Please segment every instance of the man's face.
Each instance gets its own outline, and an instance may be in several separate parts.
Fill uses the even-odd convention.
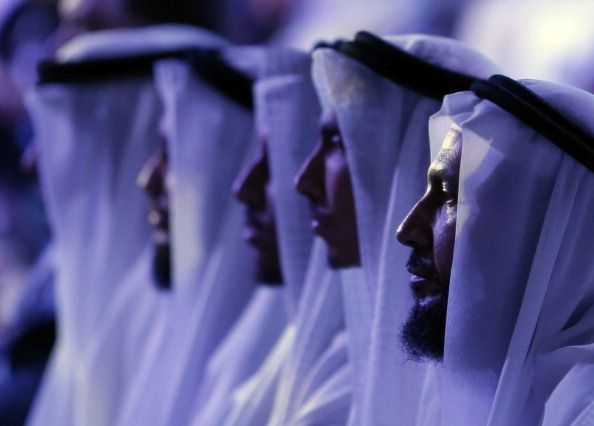
[[[427,190],[399,226],[396,237],[402,244],[412,247],[413,251],[406,267],[411,274],[410,284],[415,300],[415,305],[407,322],[403,328],[403,342],[406,349],[415,360],[425,358],[439,360],[443,359],[447,300],[453,255],[456,223],[458,187],[461,150],[461,133],[453,128],[446,136],[437,157],[429,167]]]
[[[257,278],[263,283],[274,285],[282,284],[283,280],[279,258],[279,252],[276,233],[274,208],[269,171],[267,148],[267,135],[261,135],[261,144],[256,157],[246,170],[236,179],[233,190],[237,199],[246,206],[245,219],[244,239],[255,248]]]
[[[331,113],[326,113],[322,116],[321,127],[321,140],[306,160],[296,178],[296,190],[305,196],[310,200],[312,215],[311,226],[314,232],[326,241],[328,248],[329,263],[333,268],[340,268],[360,266],[360,258],[355,207],[351,179],[344,146],[335,115]]]
[[[157,284],[160,288],[169,288],[171,284],[171,259],[169,221],[169,204],[168,191],[166,183],[167,171],[167,155],[165,145],[160,150],[150,157],[141,170],[137,179],[138,186],[145,191],[149,198],[150,205],[149,209],[148,220],[154,231],[153,236],[153,240],[155,247],[155,253],[153,267],[154,276]]]

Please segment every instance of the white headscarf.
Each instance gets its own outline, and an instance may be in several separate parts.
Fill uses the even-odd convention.
[[[146,196],[136,185],[136,178],[145,161],[158,146],[159,134],[157,124],[162,110],[150,76],[81,84],[49,84],[40,86],[29,96],[29,105],[37,132],[43,189],[56,242],[56,293],[59,339],[30,420],[30,424],[111,424],[136,366],[136,357],[141,355],[152,324],[152,312],[163,300],[151,285],[150,264],[150,229],[145,218],[148,210]],[[148,29],[119,31],[111,38],[108,32],[82,36],[76,43],[76,49],[67,47],[61,61],[74,62],[107,57],[107,52],[117,45],[117,56],[152,53],[152,44],[164,34],[180,36],[183,47],[191,34],[197,42],[204,39],[204,32],[173,25]],[[137,31],[141,33],[145,44],[131,44],[125,52],[127,35],[135,40]],[[221,43],[214,36],[209,43]]]
[[[264,76],[256,86],[256,102],[258,118],[262,126],[266,126],[269,136],[268,152],[272,186],[275,199],[276,223],[287,310],[291,318],[295,317],[302,291],[313,238],[309,225],[310,215],[307,201],[295,191],[293,180],[301,165],[315,144],[318,138],[319,105],[311,82],[310,73],[311,60],[310,55],[298,51],[274,49],[278,52],[268,60],[263,71]]]
[[[334,112],[344,141],[353,185],[363,276],[344,288],[347,327],[350,343],[350,356],[354,369],[355,404],[351,423],[376,425],[390,424],[397,418],[405,425],[415,421],[405,418],[397,402],[398,389],[406,393],[409,407],[414,401],[412,388],[420,386],[422,367],[412,366],[405,371],[400,367],[405,357],[400,353],[398,334],[412,300],[405,285],[405,273],[399,273],[398,268],[403,269],[409,252],[398,245],[394,237],[395,226],[423,191],[429,156],[427,125],[429,117],[439,109],[440,101],[382,77],[366,66],[332,49],[318,49],[314,55],[314,79],[324,108]],[[386,38],[388,42],[428,63],[470,75],[487,76],[496,71],[496,67],[483,57],[459,43],[445,38],[419,35],[405,35]]]
[[[241,206],[232,198],[231,186],[254,142],[253,113],[201,79],[190,64],[178,61],[165,61],[156,66],[157,84],[165,105],[168,130],[169,174],[172,184],[171,196],[173,269],[177,290],[171,316],[161,338],[157,339],[152,356],[142,368],[143,372],[119,424],[187,424],[204,402],[200,394],[201,388],[212,389],[215,383],[206,377],[208,361],[236,323],[257,288],[249,249],[242,237],[243,223]],[[261,56],[259,48],[226,48],[223,56],[234,66],[250,74],[257,72]],[[280,315],[278,306],[274,306],[275,295],[258,295],[242,318],[246,325],[260,332],[254,325],[263,317]],[[250,364],[249,354],[237,355],[235,373],[241,377],[246,366]],[[224,379],[233,382],[235,375],[229,371],[231,377]],[[266,342],[269,337],[261,334],[262,342]],[[240,340],[242,345],[249,345],[249,340]]]
[[[592,376],[594,369],[594,269],[590,260],[594,251],[592,244],[594,178],[591,171],[555,145],[549,139],[489,101],[481,99],[470,91],[446,97],[442,109],[430,122],[431,152],[434,157],[450,126],[456,124],[462,131],[462,146],[455,246],[448,305],[444,360],[441,375],[441,424],[531,425],[591,424],[594,413]],[[577,89],[535,80],[520,82],[587,133],[591,141],[594,134],[591,117],[594,107],[594,97]]]

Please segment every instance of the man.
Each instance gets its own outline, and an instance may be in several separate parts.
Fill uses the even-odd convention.
[[[343,268],[360,266],[360,257],[352,185],[343,142],[338,126],[335,114],[331,111],[326,111],[322,117],[320,127],[321,139],[316,148],[308,158],[296,179],[296,189],[310,200],[312,207],[312,220],[311,225],[313,232],[323,238],[328,245],[328,262],[332,268]]]
[[[57,0],[58,6],[62,23],[54,41],[57,47],[66,42],[72,37],[87,32],[173,23],[183,24],[211,29],[215,29],[219,12],[218,8],[210,1],[191,3],[175,0],[165,4],[135,0],[112,0],[108,1],[96,0]]]
[[[277,343],[257,373],[234,393],[233,406],[225,420],[225,425],[300,424],[317,424],[325,422],[345,422],[350,405],[350,389],[344,386],[337,388],[330,380],[349,378],[344,333],[338,275],[327,267],[325,249],[316,241],[310,255],[312,236],[308,229],[309,216],[306,201],[293,191],[293,177],[315,142],[318,103],[310,77],[310,55],[300,54],[291,61],[281,53],[266,63],[264,76],[256,86],[257,123],[267,136],[268,169],[274,204],[276,227],[283,277],[283,289],[289,321]],[[260,185],[260,200],[264,200],[264,187]]]
[[[0,382],[0,424],[19,425],[24,423],[42,377],[55,339],[55,311],[53,295],[53,258],[46,218],[42,207],[33,156],[31,124],[26,114],[23,95],[35,85],[37,61],[47,54],[47,41],[59,21],[54,2],[6,1],[0,7],[0,107],[0,215],[4,218],[0,233],[0,320],[0,362],[3,373]]]
[[[152,83],[152,60],[168,53],[162,36],[168,35],[171,50],[198,43],[202,34],[196,29],[164,27],[129,32],[103,33],[83,37],[66,46],[58,61],[41,67],[40,84],[29,100],[40,148],[40,169],[52,228],[56,241],[56,256],[59,339],[30,420],[30,424],[113,424],[124,394],[128,391],[156,319],[155,310],[164,304],[164,298],[151,289],[149,234],[145,201],[135,184],[136,175],[159,141],[157,125],[161,106]]]
[[[244,209],[243,239],[251,246],[251,260],[255,267],[255,277],[259,285],[244,312],[209,362],[206,380],[200,391],[199,406],[194,419],[195,424],[208,425],[221,425],[234,404],[234,392],[249,378],[258,372],[272,352],[277,352],[278,342],[287,341],[285,330],[289,317],[288,292],[295,284],[285,280],[280,260],[281,256],[277,231],[277,207],[282,212],[285,207],[278,204],[284,197],[278,190],[278,176],[273,183],[269,157],[272,131],[268,114],[269,81],[286,78],[285,74],[290,74],[305,67],[308,62],[307,54],[283,48],[268,48],[263,51],[263,58],[257,80],[253,86],[255,129],[259,143],[254,156],[234,182],[233,193]],[[293,223],[294,230],[299,228],[299,223]],[[287,278],[292,278],[290,270]],[[248,421],[245,415],[242,421]]]
[[[254,249],[257,278],[263,283],[271,285],[281,285],[283,281],[276,231],[274,204],[274,197],[271,186],[268,153],[268,132],[262,125],[259,130],[260,134],[260,143],[256,157],[245,172],[237,179],[234,185],[234,196],[246,206],[244,238]]]
[[[355,398],[351,424],[386,424],[397,418],[405,425],[416,420],[405,416],[425,373],[415,366],[404,368],[405,359],[396,345],[398,330],[394,327],[407,312],[410,297],[384,281],[393,258],[404,259],[407,254],[393,242],[393,219],[410,207],[422,190],[419,182],[429,162],[426,124],[430,115],[437,111],[443,95],[470,87],[474,76],[488,76],[497,68],[482,56],[453,40],[423,35],[408,35],[381,39],[369,33],[361,32],[350,42],[342,42],[317,49],[314,54],[313,76],[324,110],[321,128],[321,141],[298,178],[297,187],[314,202],[314,227],[328,245],[331,264],[335,267],[361,266],[361,278],[344,277],[343,289],[350,361],[354,366],[353,386]],[[395,402],[399,394],[408,394],[408,406],[400,407]]]
[[[166,187],[167,161],[167,156],[166,149],[163,145],[144,165],[137,179],[138,186],[147,193],[151,205],[147,220],[154,229],[153,234],[154,251],[153,260],[153,275],[155,284],[160,288],[170,288],[172,279],[171,262],[171,253],[169,227],[169,210],[168,191]]]
[[[195,49],[179,60],[165,60],[156,65],[156,84],[165,108],[163,121],[167,153],[167,195],[170,212],[170,231],[174,284],[170,307],[159,333],[155,333],[154,344],[140,369],[140,374],[118,420],[119,424],[187,424],[202,403],[201,394],[203,388],[213,389],[208,370],[209,361],[237,324],[250,308],[256,286],[247,249],[241,238],[240,211],[230,197],[232,183],[254,139],[251,90],[252,77],[234,62],[234,47],[216,49]],[[235,365],[225,371],[230,374],[242,368]],[[279,303],[270,303],[273,309],[280,310]],[[237,365],[245,353],[236,354]],[[275,333],[271,328],[269,339],[274,339]],[[252,60],[255,68],[257,64],[257,54]]]
[[[446,336],[442,343],[437,340],[418,348],[419,355],[443,358],[438,388],[441,401],[435,408],[434,424],[589,424],[594,412],[592,385],[592,325],[594,284],[593,280],[591,234],[594,224],[589,211],[593,206],[594,130],[588,117],[594,109],[594,97],[577,89],[535,80],[515,81],[503,76],[494,76],[488,80],[475,83],[471,91],[447,96],[441,111],[430,121],[430,136],[434,161],[429,169],[427,190],[402,223],[398,232],[399,241],[413,248],[411,285],[415,294],[417,311],[422,313],[414,321],[431,317],[440,320],[425,323],[425,329]]]
[[[427,358],[440,361],[443,357],[447,296],[452,264],[456,221],[456,210],[461,148],[461,132],[454,127],[446,137],[442,148],[432,163],[427,175],[429,186],[425,194],[398,228],[398,239],[401,243],[412,247],[413,251],[407,265],[407,270],[411,275],[411,287],[416,302],[412,313],[403,331],[404,343],[411,356],[417,359]]]

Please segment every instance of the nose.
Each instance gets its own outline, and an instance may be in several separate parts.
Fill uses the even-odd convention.
[[[420,251],[431,250],[433,242],[432,217],[431,212],[424,198],[421,198],[410,211],[400,224],[396,232],[397,240],[402,244],[413,248]]]
[[[297,174],[294,180],[295,187],[297,191],[311,200],[312,202],[320,204],[323,202],[325,193],[324,186],[324,165],[323,146],[321,141],[305,161]]]
[[[233,192],[237,200],[255,210],[262,211],[266,209],[266,186],[269,181],[268,156],[265,147],[262,147],[261,151],[254,161],[250,164],[248,168],[238,176],[233,185]]]
[[[143,166],[137,178],[137,185],[143,190],[152,198],[158,198],[165,194],[166,162],[166,156],[164,148],[152,155]]]

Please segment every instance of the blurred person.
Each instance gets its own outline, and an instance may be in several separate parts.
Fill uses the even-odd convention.
[[[440,401],[426,410],[433,411],[430,424],[499,424],[522,425],[551,424],[587,424],[594,411],[592,388],[592,321],[594,285],[591,263],[583,261],[591,256],[591,189],[594,166],[593,129],[588,116],[594,108],[594,96],[578,89],[538,80],[515,80],[496,74],[491,79],[474,82],[472,90],[447,96],[441,110],[430,120],[430,139],[433,161],[428,170],[426,191],[402,222],[398,231],[398,241],[412,248],[414,261],[408,266],[417,307],[423,311],[435,311],[447,321],[426,322],[427,333],[446,333],[440,344],[419,347],[419,355],[430,359],[441,358],[436,390]]]
[[[1,321],[0,339],[0,424],[19,425],[24,423],[54,343],[55,331],[54,278],[53,250],[50,243],[43,249],[47,231],[35,179],[22,170],[20,164],[21,151],[12,142],[12,138],[2,139],[2,151],[0,163],[0,175],[2,200],[0,210],[3,214],[2,249],[7,253],[2,256],[0,270],[0,307]]]
[[[294,191],[293,177],[315,143],[318,128],[319,106],[309,72],[310,56],[303,54],[302,64],[285,75],[262,79],[255,88],[260,127],[266,130],[268,163],[283,277],[283,288],[287,302],[288,322],[282,335],[258,371],[234,392],[232,405],[223,424],[229,425],[296,424],[316,424],[346,421],[350,405],[349,370],[341,302],[340,276],[328,268],[324,248],[320,241],[312,241],[312,234],[308,230],[309,215],[306,200]],[[272,74],[282,63],[267,62]]]
[[[35,267],[30,270],[23,291],[16,304],[13,315],[3,331],[0,342],[0,423],[7,426],[24,424],[35,396],[54,345],[56,332],[54,294],[53,251],[50,247],[37,261]]]
[[[268,40],[273,43],[285,44],[302,48],[310,48],[320,40],[331,40],[339,38],[350,38],[357,31],[363,28],[382,34],[387,34],[420,32],[447,36],[451,35],[459,16],[470,0],[459,0],[447,2],[433,1],[419,2],[384,0],[372,0],[364,3],[356,0],[307,0],[301,1],[279,0],[253,0],[249,3],[257,3],[282,5],[283,17],[281,24]]]
[[[248,166],[247,170],[235,180],[233,192],[238,201],[245,205],[245,220],[244,239],[253,247],[256,266],[256,273],[258,280],[265,284],[276,286],[282,285],[283,281],[276,231],[276,222],[274,210],[274,196],[271,189],[268,149],[268,131],[261,126],[259,132],[259,145],[256,156]]]
[[[139,30],[122,30],[85,35],[64,47],[57,60],[40,66],[40,83],[28,100],[37,133],[42,183],[55,242],[56,289],[58,341],[29,420],[29,424],[112,424],[132,383],[154,328],[160,324],[159,312],[167,308],[167,298],[152,287],[150,229],[145,219],[147,209],[145,198],[135,185],[137,173],[161,140],[157,125],[162,108],[152,80],[152,65],[154,60],[204,42],[204,34],[197,29],[175,26],[164,26]]]
[[[6,8],[7,12],[0,24],[0,56],[22,96],[28,89],[32,88],[36,81],[36,66],[39,61],[47,58],[51,53],[48,48],[49,40],[60,23],[57,11],[57,2],[40,0],[17,0],[8,3],[13,5]],[[21,99],[19,109],[20,115],[24,115],[25,109]]]
[[[334,111],[325,110],[320,123],[321,132],[320,142],[305,161],[296,178],[296,189],[303,195],[307,197],[310,203],[312,212],[311,229],[328,244],[328,262],[331,267],[336,269],[360,266],[359,241],[356,224],[356,217],[351,179],[344,146]]]
[[[147,217],[149,223],[153,228],[153,237],[154,251],[152,265],[152,273],[156,286],[163,289],[170,289],[172,284],[171,255],[171,245],[169,229],[169,219],[170,209],[168,196],[169,192],[167,185],[167,155],[166,148],[164,144],[154,153],[144,165],[137,178],[137,184],[148,196],[150,205]],[[160,129],[161,135],[165,131]]]
[[[159,62],[155,66],[157,87],[165,108],[163,117],[167,154],[165,187],[167,191],[173,286],[169,312],[162,326],[155,334],[153,344],[141,366],[140,373],[118,419],[118,424],[187,424],[200,405],[202,390],[230,384],[250,371],[251,355],[257,359],[259,350],[265,353],[268,340],[274,341],[275,329],[282,328],[282,307],[274,292],[259,291],[248,249],[242,238],[241,208],[231,198],[232,183],[255,139],[252,106],[252,82],[259,66],[262,50],[257,48],[237,48],[222,44],[216,50],[197,47],[184,58]],[[221,349],[223,360],[229,355],[233,358],[212,370],[208,363],[229,340],[236,342],[230,345],[231,352]],[[259,318],[269,314],[280,319],[266,328],[259,327]],[[259,337],[262,348],[257,347],[247,336]]]
[[[193,424],[210,425],[220,425],[233,404],[233,392],[259,369],[274,349],[278,341],[282,341],[289,316],[287,293],[295,283],[286,284],[280,261],[281,257],[277,232],[277,200],[284,198],[278,193],[273,182],[268,151],[271,141],[271,131],[267,114],[268,85],[271,80],[283,79],[286,75],[307,68],[308,56],[304,53],[282,48],[265,49],[258,76],[253,86],[254,98],[253,104],[256,136],[258,143],[255,154],[237,177],[233,186],[233,193],[244,208],[243,240],[251,246],[255,277],[259,286],[242,315],[209,361],[206,377],[199,394],[197,410],[193,419]]]
[[[62,23],[53,40],[53,46],[55,50],[77,35],[93,31],[147,26],[161,24],[181,24],[200,27],[211,30],[217,30],[219,26],[219,3],[211,0],[190,1],[184,0],[172,0],[165,3],[154,0],[58,0],[58,7]]]
[[[398,247],[393,238],[394,221],[413,204],[422,191],[421,183],[430,158],[426,129],[428,118],[438,110],[444,95],[469,88],[476,77],[488,76],[497,70],[496,66],[474,51],[451,39],[426,35],[403,35],[380,38],[368,32],[359,32],[353,41],[324,45],[315,50],[312,73],[324,111],[322,118],[322,140],[311,157],[298,182],[298,187],[313,199],[320,214],[314,218],[314,224],[328,244],[333,266],[360,263],[363,276],[343,288],[350,361],[354,372],[353,382],[354,398],[350,424],[383,424],[394,418],[405,424],[414,424],[414,405],[422,390],[423,368],[407,362],[399,346],[398,324],[409,309],[410,296],[393,286],[391,267],[397,259],[407,259],[404,249],[394,252]],[[343,186],[336,185],[338,170],[343,177]],[[400,405],[397,395],[407,395],[406,403]],[[358,250],[345,250],[356,245]]]
[[[27,161],[32,145],[32,132],[23,102],[24,93],[32,87],[36,80],[36,62],[47,55],[46,42],[57,25],[55,5],[51,2],[25,1],[7,1],[0,10],[0,84],[3,89],[0,95],[0,128],[2,151],[0,205],[2,221],[0,234],[2,282],[0,284],[1,299],[0,318],[2,323],[8,321],[24,287],[27,275],[47,243],[48,233],[45,217],[35,179],[34,167],[27,166],[25,170],[20,169],[21,161],[18,157],[23,156],[23,163]]]
[[[32,147],[30,123],[23,104],[24,93],[34,85],[36,62],[47,54],[46,42],[58,23],[55,5],[51,2],[25,1],[6,1],[0,7],[0,85],[3,89],[0,98],[0,215],[0,337],[0,424],[19,425],[24,423],[54,343],[55,331],[53,287],[53,256],[44,213],[36,180],[34,160],[30,161]]]
[[[296,2],[293,0],[228,0],[223,2],[219,13],[220,31],[227,37],[235,43],[240,44],[251,44],[266,43],[278,30],[282,28],[294,8]]]

